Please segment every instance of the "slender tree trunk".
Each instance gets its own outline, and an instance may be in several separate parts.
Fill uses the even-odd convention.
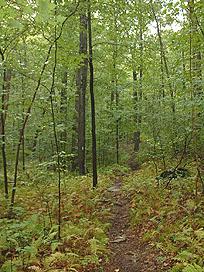
[[[78,145],[78,163],[79,173],[83,176],[86,172],[85,157],[86,152],[85,147],[85,132],[86,114],[85,110],[86,106],[85,100],[87,83],[88,62],[87,55],[87,17],[86,12],[83,11],[83,14],[80,15],[80,25],[81,29],[80,34],[80,38],[79,42],[80,44],[79,48],[79,52],[82,57],[82,61],[81,62],[80,67],[77,72],[76,81],[77,88],[76,105],[77,112],[78,118],[77,117],[78,125],[77,131],[78,141],[77,147]],[[86,0],[82,2],[86,5]]]
[[[164,97],[163,98],[165,97],[165,92],[164,77],[164,69],[163,58],[160,50],[160,59],[161,73],[161,93],[160,97]]]
[[[66,152],[66,148],[67,134],[67,128],[66,124],[67,120],[67,77],[68,75],[66,70],[63,74],[62,82],[63,86],[61,90],[61,94],[60,109],[61,117],[63,128],[62,128],[63,130],[60,135],[60,143],[61,151],[62,151]]]
[[[8,187],[8,183],[7,168],[7,164],[6,145],[6,128],[5,130],[6,122],[6,118],[8,107],[9,96],[10,92],[11,72],[9,69],[4,68],[3,73],[3,83],[2,88],[1,103],[0,130],[0,134],[2,142],[1,146],[3,163],[4,182],[5,194],[5,198],[8,199],[8,192],[9,194]],[[4,54],[1,50],[0,52],[2,57],[2,62],[4,62]]]
[[[91,114],[92,134],[92,158],[93,178],[93,187],[94,189],[97,185],[97,159],[96,132],[96,127],[95,106],[94,87],[94,70],[93,61],[92,42],[92,34],[91,15],[91,5],[90,0],[89,0],[88,5],[88,23],[89,43],[89,57],[90,77],[90,87],[91,107]]]
[[[33,140],[32,149],[32,153],[35,153],[37,148],[38,139],[41,132],[42,131],[41,126],[38,126],[38,127],[35,132]],[[43,119],[46,112],[46,108],[44,108],[42,114],[41,119]]]
[[[143,49],[144,51],[143,44],[143,38],[142,21],[140,17],[139,19],[139,67],[139,77],[138,92],[137,89],[137,74],[135,64],[134,64],[133,65],[133,95],[135,112],[136,130],[134,133],[134,152],[138,152],[140,148],[141,138],[141,125],[142,121],[141,110],[141,105],[143,94]],[[133,63],[134,63],[134,57],[133,55]],[[140,2],[140,7],[141,5],[141,0]]]
[[[135,124],[137,127],[138,123],[138,102],[139,98],[138,100],[137,83],[137,74],[136,69],[134,63],[133,65],[133,95],[134,111],[135,111],[134,118]],[[134,147],[134,152],[138,152],[139,150],[139,138],[138,131],[137,129],[134,133],[133,137]],[[132,61],[134,62],[134,60]]]
[[[7,162],[6,151],[6,147],[5,140],[6,142],[5,131],[5,125],[4,120],[1,116],[1,130],[2,146],[1,145],[2,153],[3,164],[4,180],[5,196],[6,199],[8,199],[8,184],[7,167]]]
[[[120,117],[118,115],[120,114],[117,114],[116,125],[116,163],[119,164],[119,146],[120,136],[119,125],[120,121]],[[119,110],[119,98],[118,83],[117,78],[116,81],[116,109],[118,113]]]
[[[140,140],[141,134],[141,125],[142,121],[141,110],[141,105],[143,93],[143,49],[143,36],[142,23],[140,18],[139,22],[140,20],[140,43],[139,47],[140,51],[140,56],[139,75],[139,93],[138,100],[140,104],[139,107],[138,118],[137,125],[138,129],[137,131],[138,139],[137,137],[138,145],[137,152],[138,152],[140,148],[141,138]],[[141,5],[141,2],[140,3]]]
[[[183,78],[182,79],[183,91],[187,90],[186,89],[186,72],[185,57],[185,53],[183,49],[182,50],[182,70],[183,68],[182,72]]]
[[[26,168],[25,161],[25,135],[23,135],[22,144],[22,162],[23,170],[24,172]]]
[[[24,82],[24,78],[22,74],[21,82],[22,96],[22,120],[24,116],[25,106],[25,93]],[[24,172],[25,170],[25,134],[23,135],[22,144],[22,167]]]
[[[55,92],[54,90],[55,82],[55,78],[57,63],[57,53],[58,45],[56,39],[56,26],[55,29],[55,44],[54,63],[52,75],[52,82],[50,90],[50,97],[51,109],[51,113],[53,125],[53,130],[55,143],[57,159],[56,161],[57,165],[58,179],[58,240],[62,239],[61,238],[61,178],[60,159],[60,151],[57,133],[56,126],[56,121],[54,109],[54,105],[53,96]]]

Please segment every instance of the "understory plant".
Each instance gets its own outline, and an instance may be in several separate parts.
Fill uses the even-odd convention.
[[[133,175],[127,178],[123,189],[131,196],[131,208],[130,213],[133,226],[138,226],[144,223],[144,228],[143,237],[144,241],[149,241],[155,245],[155,247],[164,252],[164,254],[170,254],[172,262],[172,272],[181,271],[185,272],[190,271],[203,271],[204,265],[203,259],[204,253],[204,219],[203,217],[204,201],[202,194],[196,195],[194,189],[194,178],[192,175],[188,177],[171,180],[170,187],[166,188],[163,184],[159,187],[156,182],[155,174],[151,167],[146,167]]]
[[[6,218],[5,213],[1,213],[0,226],[0,271],[4,272],[41,271],[62,271],[63,268],[67,271],[90,271],[96,267],[100,266],[101,256],[106,259],[107,253],[107,244],[108,240],[106,232],[108,226],[106,218],[109,216],[109,210],[105,208],[101,208],[101,199],[105,184],[110,180],[106,177],[101,177],[102,183],[100,189],[91,190],[91,178],[86,176],[82,177],[64,176],[63,179],[61,197],[61,239],[59,240],[57,235],[58,231],[57,216],[58,216],[57,201],[57,191],[55,181],[55,173],[49,175],[38,168],[39,171],[29,172],[30,180],[28,182],[27,175],[21,176],[17,198],[17,202],[14,211],[15,217],[11,219]],[[33,173],[39,173],[34,175]]]

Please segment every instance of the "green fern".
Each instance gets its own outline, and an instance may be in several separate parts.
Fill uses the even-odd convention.
[[[183,272],[204,272],[204,268],[203,268],[196,264],[193,265],[191,264],[187,265],[182,271]]]

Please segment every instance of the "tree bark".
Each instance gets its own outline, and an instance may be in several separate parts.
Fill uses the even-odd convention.
[[[60,150],[66,152],[66,148],[67,134],[67,128],[66,124],[67,120],[67,79],[68,75],[67,71],[64,71],[62,81],[63,87],[62,87],[60,96],[61,96],[60,106],[61,120],[62,120],[61,122],[63,126],[62,131],[60,134],[59,138],[60,140]]]
[[[85,99],[86,95],[87,79],[88,66],[87,51],[87,25],[88,21],[87,17],[86,12],[82,12],[84,13],[80,15],[80,28],[81,26],[79,45],[79,53],[82,57],[82,60],[80,64],[80,67],[77,72],[76,79],[77,92],[76,99],[77,120],[78,124],[77,130],[78,144],[77,142],[78,152],[78,164],[79,172],[82,176],[86,173],[85,154],[86,153],[85,146],[85,130],[86,114],[85,110],[86,106]],[[86,4],[86,0],[84,2],[84,4]]]
[[[32,149],[32,153],[34,154],[36,152],[38,140],[39,136],[42,130],[40,125],[39,127],[38,125],[38,127],[35,132],[33,140]],[[43,119],[46,112],[46,108],[44,108],[42,114],[41,119]]]
[[[1,103],[0,130],[0,134],[2,142],[1,146],[3,163],[4,182],[5,198],[8,199],[8,192],[9,194],[8,185],[7,164],[6,145],[6,128],[5,130],[6,123],[6,119],[8,108],[9,96],[10,92],[11,74],[11,70],[5,68],[4,66],[3,75],[3,83],[2,88]],[[0,52],[0,53],[2,57],[2,62],[4,62],[4,54],[1,49]]]
[[[91,15],[91,5],[90,0],[89,0],[88,5],[88,24],[89,44],[89,57],[90,77],[90,83],[89,81],[90,87],[91,107],[91,115],[92,135],[92,158],[93,178],[93,187],[94,189],[97,185],[97,154],[96,135],[96,127],[95,106],[94,87],[94,70],[93,61],[92,42],[92,34]]]
[[[137,74],[136,69],[134,63],[133,66],[133,95],[134,111],[135,111],[134,118],[135,124],[137,128],[137,129],[134,133],[133,136],[134,148],[134,152],[138,152],[139,151],[140,143],[140,131],[138,130],[138,100],[139,102],[137,87]]]
[[[141,131],[140,133],[142,120],[141,111],[141,103],[143,95],[143,49],[144,51],[143,44],[143,30],[142,21],[140,17],[139,18],[139,78],[138,91],[137,88],[137,83],[136,85],[137,79],[137,74],[135,64],[134,64],[133,65],[133,96],[135,108],[135,116],[136,130],[134,133],[134,152],[139,152],[140,148],[141,138]],[[141,6],[141,0],[140,2],[140,8]],[[133,56],[133,63],[134,63],[134,58]]]

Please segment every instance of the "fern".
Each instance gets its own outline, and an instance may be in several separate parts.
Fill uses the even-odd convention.
[[[200,267],[199,265],[195,264],[191,265],[193,264],[190,264],[186,266],[182,271],[183,272],[204,272],[204,268]]]

